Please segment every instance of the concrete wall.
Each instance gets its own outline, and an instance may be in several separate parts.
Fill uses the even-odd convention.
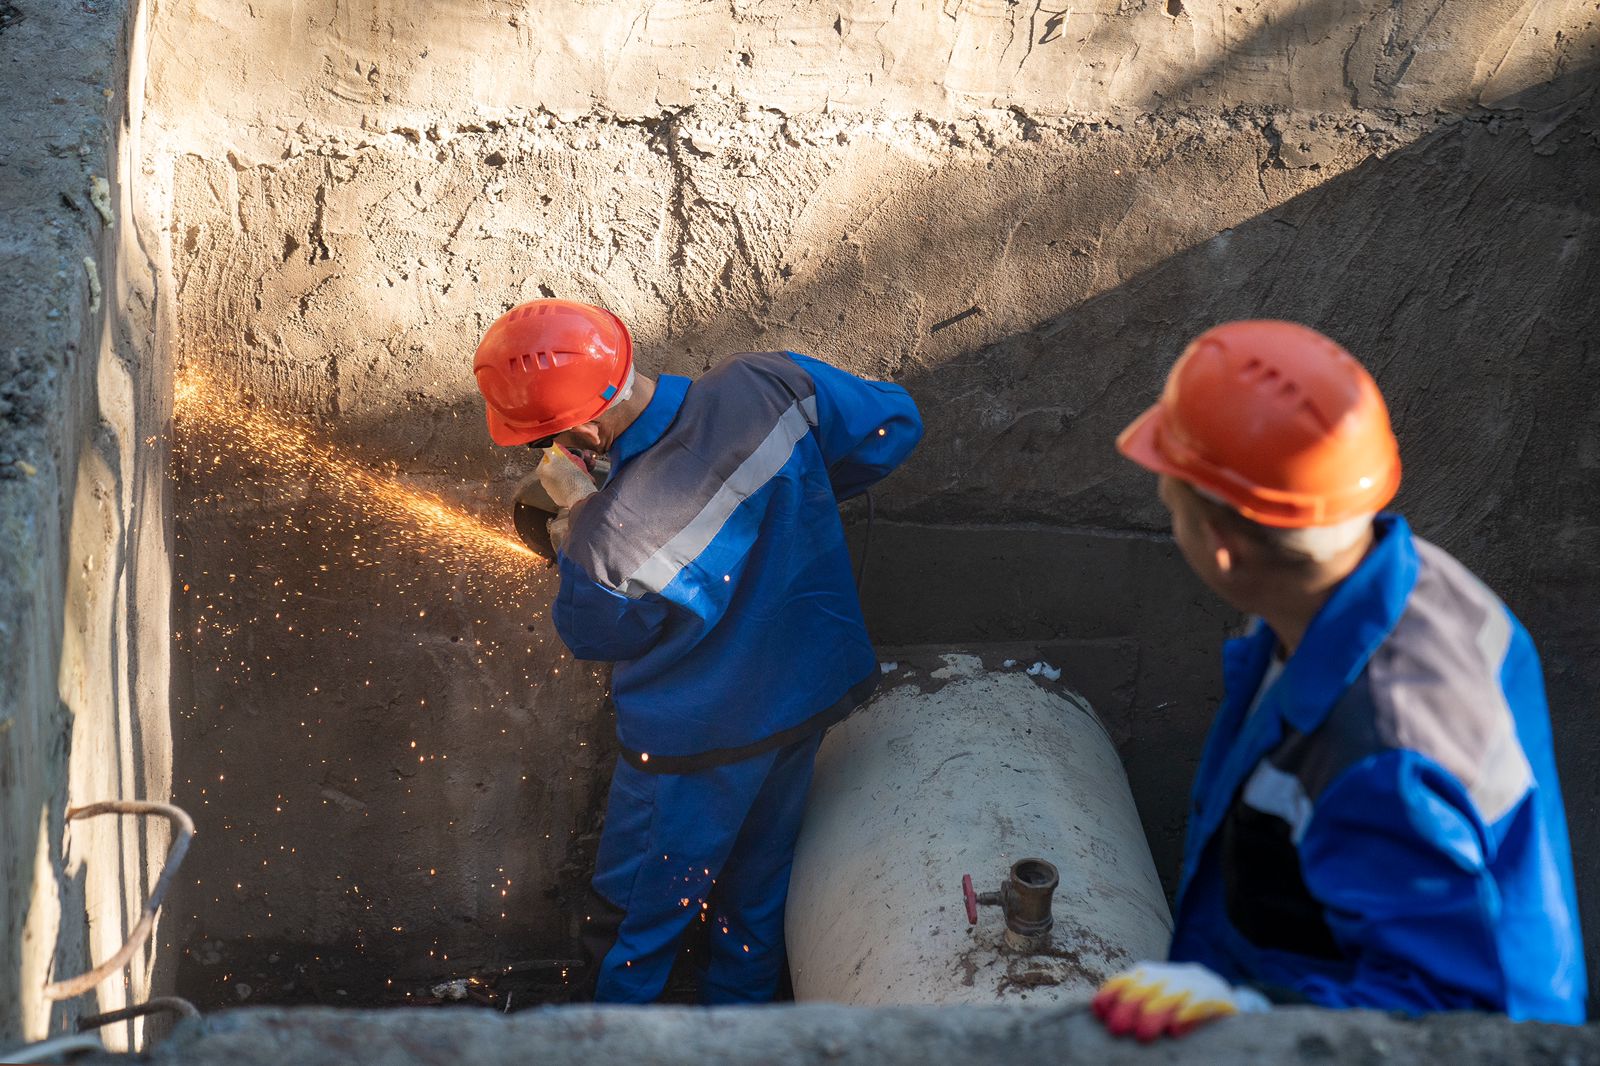
[[[880,494],[867,600],[878,639],[894,644],[1026,642],[1055,649],[1116,731],[1163,876],[1174,877],[1187,779],[1217,693],[1216,644],[1232,622],[1175,560],[1149,479],[1112,455],[1113,434],[1152,397],[1185,339],[1217,320],[1254,314],[1297,318],[1333,334],[1373,367],[1391,400],[1408,470],[1401,502],[1421,532],[1457,552],[1504,593],[1545,649],[1589,927],[1600,930],[1600,814],[1583,785],[1600,752],[1596,727],[1600,432],[1592,398],[1600,199],[1593,89],[1599,32],[1590,3],[1099,3],[1084,11],[966,3],[931,5],[380,3],[339,7],[185,0],[161,7],[152,30],[150,192],[172,242],[179,360],[248,400],[491,521],[526,457],[489,446],[465,362],[483,328],[511,303],[545,293],[606,302],[634,325],[646,370],[697,373],[731,351],[792,347],[911,387],[928,417],[927,443]],[[336,477],[306,478],[210,416],[180,466],[180,629],[185,633],[179,791],[202,817],[183,987],[216,1000],[373,995],[380,983],[569,952],[569,900],[581,880],[608,753],[600,676],[564,664],[547,620],[548,574],[471,585],[472,557],[394,529]]]
[[[47,981],[75,976],[120,948],[165,857],[167,826],[107,818],[65,823],[68,807],[117,798],[167,798],[170,769],[167,695],[169,632],[167,454],[163,435],[170,390],[149,240],[136,208],[144,73],[142,16],[123,3],[0,5],[0,69],[6,103],[0,114],[0,271],[0,530],[0,1046],[67,1028],[76,1016],[143,1000],[152,989],[153,953],[149,948],[92,994],[54,1006],[41,996]],[[107,1030],[112,1048],[137,1040],[142,1023]]]
[[[1047,1062],[1073,1066],[1293,1066],[1422,1062],[1480,1066],[1594,1066],[1600,1062],[1600,1037],[1593,1028],[1514,1023],[1502,1017],[1458,1014],[1411,1019],[1371,1012],[1281,1008],[1268,1015],[1244,1015],[1207,1026],[1180,1041],[1167,1040],[1151,1045],[1110,1037],[1083,1007],[1006,1006],[854,1008],[831,1005],[797,1005],[777,1008],[651,1009],[587,1007],[519,1013],[507,1018],[490,1011],[418,1011],[247,1010],[190,1023],[146,1059],[154,1066],[248,1066],[292,1062],[306,1066],[473,1063],[512,1066],[534,1059],[555,1066],[632,1061],[678,1066],[715,1062],[778,1062],[822,1066],[918,1066],[930,1062]],[[98,1056],[83,1062],[106,1066],[121,1060]]]

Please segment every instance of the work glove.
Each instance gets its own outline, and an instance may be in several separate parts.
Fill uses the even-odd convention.
[[[1104,983],[1092,1001],[1092,1010],[1113,1036],[1132,1035],[1147,1043],[1162,1035],[1181,1037],[1206,1022],[1244,1012],[1263,1012],[1271,1009],[1268,999],[1252,989],[1235,987],[1205,966],[1191,963],[1144,962]]]
[[[570,509],[563,507],[548,521],[547,526],[553,550],[559,554],[562,550],[568,538],[570,519]]]
[[[540,481],[560,511],[564,511],[597,491],[593,480],[583,463],[564,447],[554,445],[544,450],[537,469]]]

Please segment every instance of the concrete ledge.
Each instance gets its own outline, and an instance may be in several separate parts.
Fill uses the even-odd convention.
[[[239,1010],[183,1024],[171,1039],[140,1058],[149,1064],[327,1064],[472,1063],[476,1066],[533,1062],[554,1066],[620,1062],[686,1064],[764,1062],[924,1066],[933,1063],[1155,1064],[1446,1063],[1456,1066],[1600,1065],[1600,1029],[1513,1023],[1502,1017],[1465,1014],[1408,1020],[1372,1012],[1337,1012],[1298,1007],[1219,1023],[1182,1041],[1145,1046],[1109,1038],[1082,1007],[922,1007],[870,1009],[807,1005],[732,1009],[577,1007],[539,1009],[511,1016],[467,1009],[348,1011],[321,1008]]]

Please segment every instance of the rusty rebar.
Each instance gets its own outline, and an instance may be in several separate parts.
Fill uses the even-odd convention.
[[[144,1003],[114,1011],[86,1016],[77,1022],[77,1031],[82,1032],[162,1011],[169,1011],[184,1019],[199,1018],[200,1012],[194,1005],[182,997],[153,997]]]
[[[44,991],[45,999],[55,1001],[73,998],[86,993],[123,968],[151,936],[160,906],[178,871],[195,831],[193,821],[187,813],[174,805],[147,801],[108,801],[67,810],[66,820],[70,821],[110,814],[147,816],[158,815],[171,820],[175,833],[162,873],[143,909],[142,915],[117,953],[91,971],[76,977],[47,984]]]

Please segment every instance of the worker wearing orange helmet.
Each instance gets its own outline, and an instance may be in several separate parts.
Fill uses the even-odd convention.
[[[865,627],[837,505],[887,475],[912,451],[923,431],[915,404],[900,386],[865,380],[790,351],[732,356],[696,380],[669,375],[651,379],[635,370],[632,340],[621,320],[603,308],[561,300],[537,300],[511,309],[489,328],[473,361],[492,437],[498,444],[546,446],[539,480],[560,510],[551,525],[561,580],[553,621],[575,657],[615,662],[611,686],[622,753],[613,776],[584,938],[599,962],[593,997],[608,1002],[650,1002],[662,992],[683,933],[697,920],[712,928],[700,994],[707,1003],[761,1002],[774,997],[784,965],[783,921],[790,867],[820,736],[869,696],[880,672]],[[612,466],[601,489],[566,449],[606,452]]]
[[[1195,339],[1171,371],[1163,396],[1117,440],[1122,453],[1157,475],[1181,555],[1210,588],[1253,620],[1251,631],[1224,648],[1225,694],[1196,774],[1169,962],[1148,962],[1107,982],[1093,1003],[1097,1015],[1118,1034],[1180,1035],[1208,1019],[1285,1002],[1423,1012],[1466,1009],[1502,1011],[1517,1019],[1582,1022],[1586,988],[1569,844],[1538,657],[1526,630],[1494,594],[1449,554],[1413,535],[1402,517],[1382,512],[1400,483],[1400,460],[1382,397],[1369,374],[1334,341],[1304,326],[1277,320],[1218,325]]]

